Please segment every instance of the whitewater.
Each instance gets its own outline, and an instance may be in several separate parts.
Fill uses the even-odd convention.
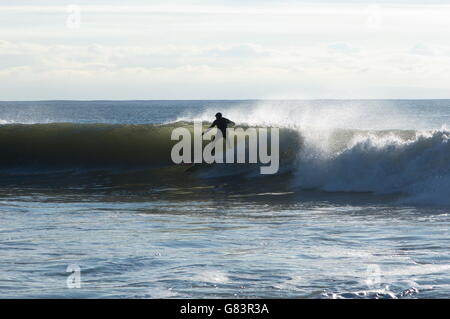
[[[450,195],[450,100],[334,100],[294,101],[250,100],[246,101],[68,101],[0,102],[0,215],[3,221],[0,230],[0,249],[4,257],[0,263],[0,296],[5,297],[119,297],[168,298],[172,297],[393,298],[442,297],[450,293],[448,240]],[[175,142],[170,139],[171,132],[178,127],[192,128],[194,121],[202,121],[207,128],[218,110],[242,128],[276,127],[280,129],[280,171],[267,177],[260,174],[257,165],[241,164],[205,165],[192,172],[170,160],[170,152]],[[66,289],[65,270],[69,264],[79,264],[85,283],[81,289]],[[372,280],[374,268],[380,279]]]

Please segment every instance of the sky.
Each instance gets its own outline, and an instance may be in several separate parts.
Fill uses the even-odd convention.
[[[105,99],[109,100],[168,99],[391,99],[450,98],[450,1],[308,1],[240,0],[116,1],[91,0],[51,1],[12,1],[0,0],[0,100],[56,100],[65,99],[86,100]]]

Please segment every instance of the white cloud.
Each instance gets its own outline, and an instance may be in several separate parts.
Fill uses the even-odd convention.
[[[422,44],[418,44],[411,48],[410,53],[418,55],[431,56],[435,55],[434,54],[434,51],[429,47],[426,45]]]
[[[0,81],[7,84],[0,87],[0,99],[109,98],[164,98],[263,98],[269,96],[325,97],[331,94],[354,94],[355,90],[372,97],[380,94],[380,88],[386,88],[386,92],[406,92],[411,87],[411,96],[432,89],[449,89],[449,67],[450,5],[402,5],[380,4],[375,8],[365,4],[315,4],[266,2],[262,5],[239,5],[223,2],[207,5],[190,5],[185,1],[180,5],[161,3],[146,4],[134,1],[127,5],[105,5],[101,0],[81,3],[81,29],[70,30],[65,27],[67,14],[65,6],[51,5],[0,6]]]

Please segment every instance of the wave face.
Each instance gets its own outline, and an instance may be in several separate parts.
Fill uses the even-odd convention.
[[[98,170],[115,170],[119,169],[123,171],[141,169],[161,168],[174,165],[171,159],[171,149],[178,141],[171,141],[172,130],[181,126],[193,131],[193,122],[176,122],[176,123],[156,125],[150,124],[129,125],[119,124],[84,124],[62,123],[40,124],[10,124],[0,125],[0,171],[9,175],[51,172],[77,169]],[[280,133],[281,142],[280,149],[284,160],[288,159],[292,162],[299,147],[299,136],[297,131],[283,128]],[[242,170],[236,170],[235,174],[240,174]],[[209,142],[205,141],[204,145]]]
[[[171,126],[137,125],[89,124],[55,123],[51,124],[8,124],[0,126],[0,147],[1,151],[0,166],[1,170],[12,169],[26,169],[33,170],[46,169],[111,167],[116,166],[155,166],[167,163],[170,159],[170,145],[165,141],[170,141]]]
[[[294,128],[280,129],[280,174],[289,174],[284,183],[292,189],[311,189],[329,192],[368,192],[378,194],[401,194],[403,203],[442,205],[450,205],[450,133],[447,129],[418,131],[410,130],[364,130],[352,129]],[[192,128],[192,122],[176,122],[162,125],[86,124],[57,123],[47,124],[0,124],[0,176],[22,176],[49,174],[71,171],[83,172],[102,171],[107,175],[118,171],[125,172],[149,169],[159,172],[159,178],[171,173],[179,180],[185,179],[184,171],[165,170],[164,168],[181,167],[172,163],[170,156],[172,146],[177,142],[170,139],[172,130],[177,127]],[[215,166],[201,167],[192,175],[196,178],[210,178],[228,176],[252,178],[261,177],[255,167],[238,164],[225,164]],[[267,175],[264,184],[269,185],[272,181]],[[148,178],[155,182],[154,174],[149,173]]]

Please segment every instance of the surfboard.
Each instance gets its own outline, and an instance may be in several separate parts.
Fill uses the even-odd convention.
[[[181,165],[191,165],[184,171],[187,173],[192,173],[200,169],[210,167],[216,163],[207,164],[209,163],[192,163],[190,164],[186,163]],[[226,156],[225,154],[229,151],[231,150],[234,151],[230,144],[229,140],[227,139],[226,138],[225,146],[225,150],[224,157]],[[225,158],[224,161],[225,163]]]
[[[190,174],[188,173],[193,173],[203,168],[210,167],[214,164],[200,163],[196,163],[194,164],[193,164],[183,172]]]

